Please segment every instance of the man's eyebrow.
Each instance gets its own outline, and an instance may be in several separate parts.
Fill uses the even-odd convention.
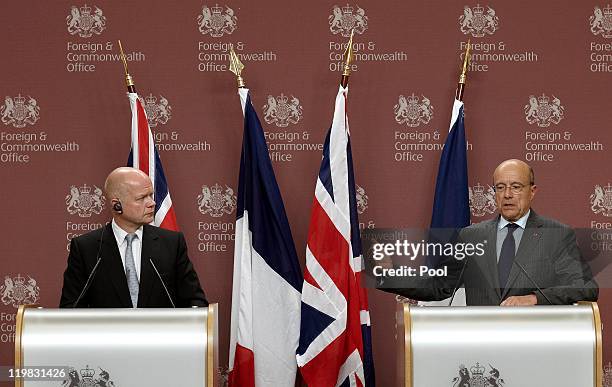
[[[518,181],[514,181],[509,183],[510,185],[515,184],[521,184],[525,185],[525,183]],[[494,185],[504,184],[504,185],[507,183],[501,182],[496,182],[498,183],[494,183]]]

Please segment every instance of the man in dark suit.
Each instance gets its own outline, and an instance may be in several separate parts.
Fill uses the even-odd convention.
[[[442,266],[448,266],[448,275],[444,277],[430,277],[425,279],[400,281],[396,278],[384,278],[382,289],[414,299],[425,301],[441,300],[450,297],[454,288],[461,284],[465,286],[467,305],[487,305],[520,306],[540,304],[569,304],[579,301],[596,301],[598,296],[598,286],[593,280],[588,266],[582,261],[574,232],[571,228],[556,221],[537,215],[530,207],[537,191],[532,168],[523,161],[513,159],[502,162],[496,169],[493,176],[496,201],[499,213],[497,218],[467,227],[459,231],[458,243],[475,243],[487,241],[482,255],[473,254],[464,261],[449,257],[443,261]],[[392,265],[388,260],[383,265],[388,267]],[[415,287],[406,287],[407,283]]]
[[[187,255],[187,247],[183,234],[148,225],[153,221],[155,205],[151,180],[143,171],[127,167],[120,167],[111,172],[105,182],[105,193],[110,202],[113,221],[102,228],[72,239],[59,307],[125,308],[140,307],[171,307],[173,302],[178,307],[204,306],[208,304],[192,264]],[[99,263],[88,288],[76,305],[75,304],[99,258]]]

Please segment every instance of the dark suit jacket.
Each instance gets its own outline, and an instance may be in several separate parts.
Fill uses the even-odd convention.
[[[108,308],[131,308],[132,306],[123,265],[111,224],[102,228],[72,239],[59,307],[72,307],[83,288],[96,262],[98,250],[100,249],[101,260],[88,290],[77,307]],[[161,282],[148,259],[151,258],[161,275],[174,302],[177,307],[204,306],[208,305],[196,273],[187,255],[187,247],[183,234],[151,226],[145,225],[143,229],[141,256],[141,268],[138,307],[172,307]]]
[[[578,301],[596,301],[598,296],[598,287],[592,278],[590,269],[582,260],[578,248],[574,231],[569,227],[551,219],[540,216],[531,210],[515,259],[522,265],[531,278],[542,290],[553,304],[571,304]],[[454,286],[462,283],[465,287],[467,305],[498,305],[505,299],[511,296],[535,294],[539,304],[549,304],[517,265],[513,265],[505,289],[500,289],[498,273],[496,248],[498,216],[496,219],[482,222],[462,229],[459,234],[459,242],[471,242],[476,243],[487,240],[484,256],[473,255],[467,258],[463,277],[459,276],[464,262],[451,258],[444,260],[443,265],[448,265],[448,278],[434,277],[415,283],[415,287],[392,288],[394,283],[399,284],[396,279],[391,279],[391,284],[385,283],[384,290],[422,301],[442,300],[451,296]]]

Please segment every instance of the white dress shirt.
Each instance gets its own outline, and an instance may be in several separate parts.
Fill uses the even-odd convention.
[[[126,263],[125,261],[127,244],[126,237],[129,234],[119,226],[113,218],[112,224],[112,228],[117,244],[120,254],[123,266],[125,272]],[[143,227],[141,226],[135,231],[136,237],[132,242],[132,252],[134,260],[136,272],[139,281],[140,281],[141,263],[142,238],[143,232]]]

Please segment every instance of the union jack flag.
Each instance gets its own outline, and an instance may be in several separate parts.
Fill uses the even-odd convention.
[[[325,141],[322,161],[317,181],[311,214],[306,253],[306,267],[302,292],[301,329],[297,358],[301,373],[309,387],[326,386],[374,386],[374,370],[372,354],[370,319],[366,291],[361,287],[362,251],[358,222],[356,198],[346,105],[348,88],[340,87],[336,98],[333,122]]]
[[[152,133],[149,127],[145,111],[139,98],[137,93],[128,93],[132,115],[131,132],[131,148],[127,165],[131,167],[139,169],[149,176],[153,184],[155,201],[155,216],[153,225],[171,230],[178,231],[178,227],[166,179],[158,152],[153,141]]]

